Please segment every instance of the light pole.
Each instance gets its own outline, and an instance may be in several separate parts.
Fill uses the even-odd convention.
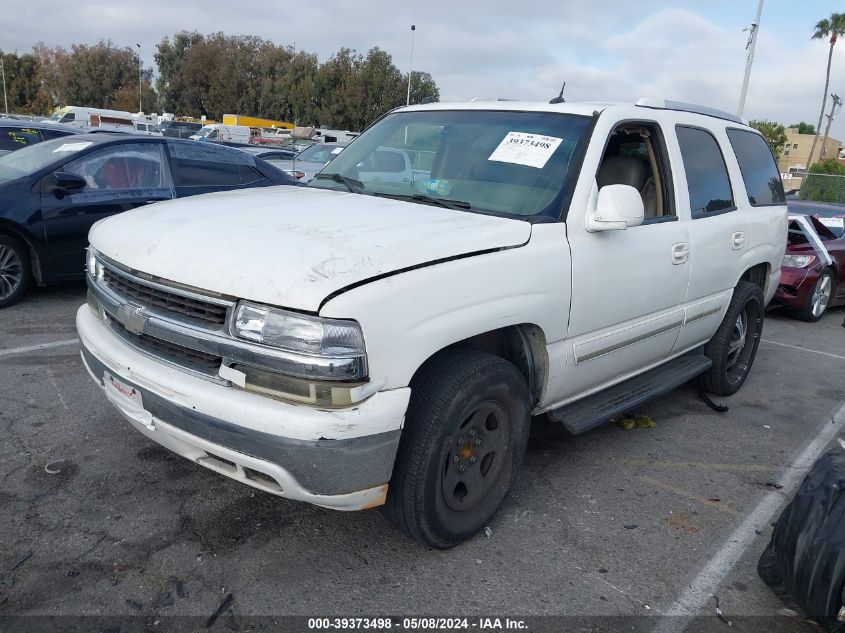
[[[744,109],[751,69],[753,63],[756,44],[757,35],[759,28],[764,0],[759,0],[758,8],[756,18],[749,28],[743,30],[749,30],[750,32],[746,47],[748,51],[746,66],[738,108],[738,116],[742,117]]]
[[[414,34],[415,30],[415,25],[411,24],[411,42],[410,57],[409,66],[408,83],[407,90],[406,105],[410,105],[410,97],[411,83],[413,60]]]
[[[141,78],[141,74],[142,70],[141,63],[141,47],[139,43],[136,43],[136,47],[138,48],[138,69],[139,91],[139,114],[143,112],[142,105]]]
[[[0,75],[2,75],[3,94],[4,98],[4,104],[5,114],[8,115],[8,105],[6,89],[5,76],[3,61],[2,57],[0,57]]]

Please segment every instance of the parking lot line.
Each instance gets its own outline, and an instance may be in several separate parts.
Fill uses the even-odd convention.
[[[20,347],[2,350],[0,350],[0,357],[30,352],[39,350],[76,344],[80,341],[78,338],[64,340],[27,346]]]
[[[761,339],[762,342],[782,347],[808,352],[842,360],[845,360],[845,356],[835,354],[788,344],[766,339]]]
[[[757,505],[724,541],[721,547],[693,580],[689,586],[665,612],[666,617],[653,629],[653,633],[679,633],[685,629],[693,618],[711,597],[728,574],[744,554],[757,540],[756,530],[768,524],[784,502],[784,498],[791,498],[806,473],[845,424],[845,401],[832,416],[824,419],[813,439],[796,455],[782,472],[778,482],[784,487],[776,492],[767,492]]]

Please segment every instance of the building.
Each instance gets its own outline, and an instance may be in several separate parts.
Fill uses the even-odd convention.
[[[801,180],[800,175],[807,166],[809,155],[815,136],[811,134],[799,134],[796,128],[786,128],[787,143],[785,143],[778,159],[778,167],[787,190],[800,187]],[[820,136],[814,152],[813,162],[829,159],[838,159],[842,141],[829,136],[823,145],[824,137]]]

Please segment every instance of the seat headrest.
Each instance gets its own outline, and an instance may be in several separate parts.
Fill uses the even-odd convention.
[[[645,164],[642,160],[633,157],[625,156],[611,156],[604,159],[597,175],[597,183],[599,188],[607,185],[616,184],[621,184],[633,186],[639,191],[644,184],[647,178],[647,172]]]

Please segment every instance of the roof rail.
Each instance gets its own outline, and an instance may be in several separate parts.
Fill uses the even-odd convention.
[[[641,98],[636,102],[636,106],[659,109],[664,109],[689,112],[710,116],[742,124],[747,125],[747,121],[743,118],[729,112],[706,106],[690,103],[668,100]]]

